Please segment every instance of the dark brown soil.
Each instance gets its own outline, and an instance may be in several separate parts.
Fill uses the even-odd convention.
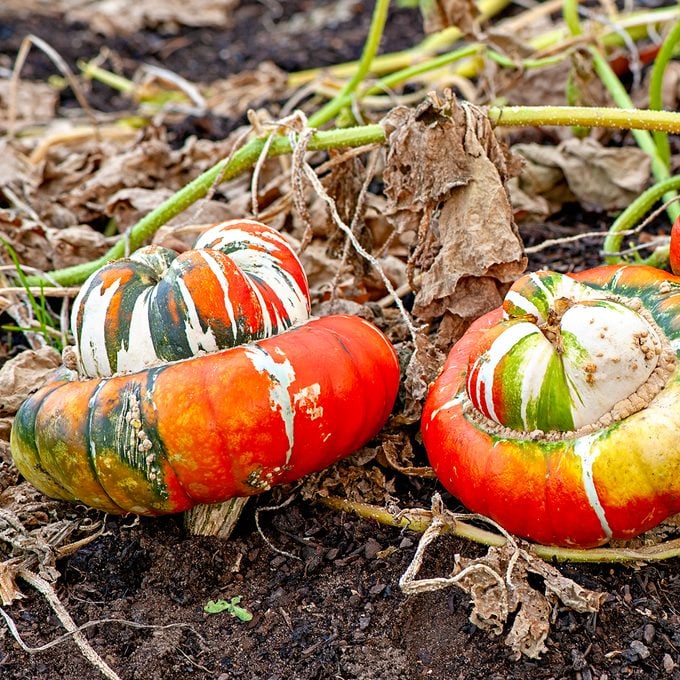
[[[62,574],[56,591],[76,623],[120,618],[148,628],[108,621],[85,631],[93,646],[124,680],[151,680],[187,678],[309,679],[320,678],[387,680],[478,678],[600,678],[680,678],[680,561],[643,566],[561,565],[562,572],[584,586],[610,594],[598,617],[557,609],[547,652],[540,661],[514,660],[502,640],[470,625],[468,596],[455,588],[405,599],[397,583],[413,556],[418,536],[296,500],[283,510],[260,513],[261,534],[256,530],[254,508],[273,504],[270,494],[249,504],[231,541],[189,537],[177,516],[157,520],[106,517],[106,533],[58,565]],[[219,31],[185,29],[172,36],[151,32],[110,40],[91,34],[85,26],[65,26],[54,32],[54,19],[14,15],[1,18],[0,39],[1,66],[10,67],[20,40],[29,31],[47,39],[73,67],[77,58],[93,58],[105,44],[117,53],[129,76],[141,60],[161,64],[193,80],[209,80],[250,67],[267,58],[290,71],[356,58],[365,37],[372,4],[359,5],[351,23],[329,26],[303,39],[271,30],[268,20],[280,23],[323,2],[300,0],[273,3],[241,1],[231,26]],[[8,679],[80,680],[98,675],[70,640],[35,655],[22,652],[5,627],[0,629],[0,677]],[[7,608],[26,644],[37,646],[59,637],[64,630],[43,598],[26,585],[26,598]],[[482,555],[485,549],[461,540],[443,537],[424,565],[424,574],[443,575],[453,568],[455,554]],[[395,10],[387,30],[386,49],[397,49],[417,41],[421,25],[415,11]],[[525,229],[528,244],[579,230],[591,230],[602,216],[580,215],[581,224],[574,228],[571,214],[562,222]],[[598,263],[597,244],[584,241],[548,262],[535,257],[532,267],[570,262],[570,269]],[[438,486],[433,480],[399,480],[404,496],[425,508]],[[227,613],[205,614],[207,601],[237,597],[254,618],[244,623]],[[44,79],[55,70],[52,64],[36,52],[23,70],[26,77]],[[123,108],[124,103],[95,88],[92,102],[103,111]],[[283,15],[271,17],[272,8],[282,8]],[[86,510],[76,507],[72,512],[82,517]]]

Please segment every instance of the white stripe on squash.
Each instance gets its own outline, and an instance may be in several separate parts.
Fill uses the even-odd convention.
[[[157,355],[154,347],[150,325],[149,310],[157,288],[146,288],[135,301],[131,315],[129,328],[127,334],[127,342],[122,342],[116,358],[118,372],[132,372],[157,363],[161,360]]]
[[[75,347],[86,375],[111,375],[111,368],[106,349],[105,333],[107,312],[112,299],[121,284],[119,278],[104,291],[102,283],[94,287],[84,285],[74,302],[74,313],[81,305],[83,309],[83,318],[88,321],[84,324],[79,338],[76,332]]]
[[[245,353],[257,372],[268,377],[270,386],[269,391],[271,410],[280,413],[288,443],[285,464],[289,464],[294,444],[294,409],[289,389],[295,379],[295,372],[290,362],[282,351],[276,350],[282,359],[279,363],[274,356],[258,345],[251,344],[245,346]]]
[[[599,454],[599,449],[597,445],[597,440],[602,436],[603,432],[598,432],[590,435],[580,437],[575,440],[574,451],[577,456],[581,459],[582,467],[582,481],[584,489],[590,505],[597,517],[604,533],[609,539],[612,535],[612,530],[608,523],[604,509],[601,503],[595,487],[593,473],[593,465]]]

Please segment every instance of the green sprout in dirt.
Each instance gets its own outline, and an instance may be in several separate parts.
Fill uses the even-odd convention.
[[[240,606],[241,596],[234,596],[229,601],[221,599],[216,601],[210,600],[203,608],[205,613],[214,614],[226,612],[243,622],[247,622],[253,619],[253,614],[246,609]]]

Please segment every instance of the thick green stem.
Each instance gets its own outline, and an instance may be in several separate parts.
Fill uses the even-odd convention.
[[[206,195],[214,184],[231,179],[253,167],[262,152],[266,139],[255,138],[235,153],[230,160],[221,161],[198,177],[143,218],[99,260],[51,272],[48,278],[36,276],[28,277],[28,285],[77,285],[106,263],[136,249],[152,236],[158,228]],[[626,129],[658,129],[680,134],[680,113],[660,111],[627,110],[604,108],[573,107],[493,107],[487,111],[491,121],[500,126],[530,126],[545,125],[603,127]],[[318,132],[311,137],[308,148],[314,150],[361,146],[365,144],[385,142],[384,130],[379,124]],[[272,141],[268,155],[273,157],[292,152],[290,140],[285,136],[277,136]]]
[[[604,548],[581,549],[529,544],[529,551],[541,559],[586,563],[614,563],[658,561],[680,557],[680,538],[657,545],[638,549],[622,548]],[[406,510],[396,515],[378,506],[331,497],[318,499],[321,503],[334,510],[352,513],[362,518],[376,521],[381,524],[422,533],[429,527],[432,520],[432,512],[423,510]],[[462,538],[490,546],[505,546],[506,540],[503,536],[480,528],[468,523],[462,518],[457,518],[445,526],[444,532]]]
[[[632,109],[634,105],[627,91],[603,54],[595,47],[590,46],[589,50],[595,70],[603,84],[611,95],[616,105],[623,109]],[[653,137],[648,131],[639,129],[632,129],[632,133],[639,147],[651,157],[652,172],[657,181],[662,182],[670,177],[669,165],[660,153]],[[582,30],[578,14],[578,0],[564,0],[563,15],[565,22],[574,36],[581,35]],[[680,216],[680,205],[673,203],[666,209],[672,222]],[[669,200],[675,196],[670,192],[665,198]]]
[[[663,79],[667,66],[673,55],[676,46],[680,40],[680,22],[677,22],[671,29],[663,43],[656,57],[651,72],[649,90],[649,108],[653,110],[662,110]],[[670,165],[670,147],[667,134],[659,131],[653,131],[653,138],[660,157],[668,168]]]
[[[616,104],[622,108],[633,108],[633,102],[620,81],[605,59],[596,48],[590,48],[594,66],[600,78],[612,96]],[[633,129],[632,133],[639,147],[651,157],[652,171],[657,181],[661,182],[671,177],[668,165],[659,153],[658,148],[652,136],[647,130]],[[669,205],[667,211],[672,222],[680,216],[680,205],[674,203]],[[675,194],[671,192],[665,196],[666,201],[672,199]]]
[[[637,130],[662,130],[673,133],[680,132],[680,113],[661,111],[650,111],[631,108],[626,109],[603,107],[577,107],[537,106],[535,107],[489,107],[488,114],[492,122],[500,126],[548,126],[546,125],[597,127]]]
[[[605,256],[605,262],[612,264],[621,262],[622,258],[618,255],[626,232],[635,227],[657,201],[669,192],[680,190],[680,176],[675,176],[658,183],[644,192],[629,205],[617,218],[611,226],[603,245]]]
[[[364,47],[361,59],[353,76],[344,86],[338,95],[309,117],[309,127],[319,127],[335,117],[342,108],[346,105],[346,101],[357,88],[369,72],[381,41],[389,9],[390,0],[377,0],[373,14],[370,29]]]

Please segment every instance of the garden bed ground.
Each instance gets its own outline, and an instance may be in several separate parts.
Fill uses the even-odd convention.
[[[256,528],[256,510],[278,503],[287,496],[267,494],[249,503],[230,541],[188,536],[179,516],[158,519],[102,516],[81,506],[46,505],[46,511],[62,519],[102,519],[105,531],[96,539],[58,563],[57,595],[76,623],[99,622],[84,633],[96,650],[122,679],[237,678],[272,680],[280,678],[355,678],[369,680],[477,678],[659,678],[680,679],[680,563],[677,559],[646,565],[559,565],[560,571],[583,586],[609,594],[599,614],[578,614],[566,608],[556,608],[547,651],[540,660],[516,659],[503,641],[469,623],[469,596],[455,588],[405,598],[397,583],[413,557],[419,535],[331,510],[296,493],[294,500],[284,508],[260,511]],[[118,68],[129,74],[143,61],[165,67],[192,81],[210,81],[253,68],[268,59],[287,72],[347,61],[359,55],[369,25],[371,3],[298,0],[241,2],[224,28],[187,27],[150,29],[105,38],[83,23],[68,24],[57,9],[52,15],[22,10],[20,2],[0,10],[0,68],[11,69],[21,39],[30,32],[46,40],[75,71],[78,58],[94,58],[104,43],[113,51]],[[36,654],[22,651],[6,627],[0,627],[0,677],[10,680],[34,678],[76,680],[97,675],[70,639]],[[37,647],[62,635],[64,629],[43,596],[19,579],[25,597],[5,608],[26,644]],[[572,201],[548,219],[532,221],[520,227],[526,244],[606,228],[609,214]],[[532,254],[529,268],[579,269],[599,263],[601,239],[586,239]],[[176,149],[191,135],[217,140],[246,120],[206,115],[175,117],[166,127]],[[402,507],[429,507],[433,492],[442,491],[436,480],[381,470],[389,489]],[[487,549],[458,538],[441,537],[424,562],[423,575],[444,575],[454,568],[454,555],[481,556]],[[416,10],[398,10],[387,23],[384,52],[411,45],[422,37],[420,18]],[[131,103],[98,83],[86,94],[94,109],[112,113],[125,110]],[[207,601],[236,597],[253,616],[252,620],[203,612]],[[24,79],[40,83],[56,72],[53,63],[35,51],[22,71]],[[0,488],[6,493],[20,483],[10,464],[6,442],[1,442]],[[78,104],[67,89],[61,94],[61,110],[74,112]],[[12,349],[4,338],[0,363],[18,352],[16,333]],[[513,142],[537,139],[537,132],[514,132]],[[538,138],[546,143],[554,133],[545,130]],[[449,508],[456,509],[456,499],[444,496]]]

